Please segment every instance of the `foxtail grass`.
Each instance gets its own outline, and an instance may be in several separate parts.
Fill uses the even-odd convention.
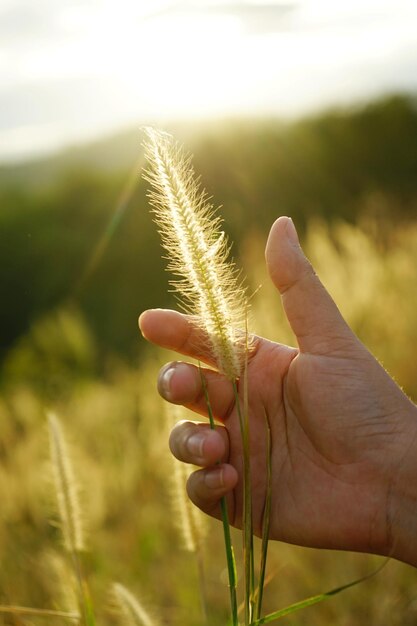
[[[95,626],[95,620],[87,582],[83,574],[80,557],[80,553],[85,547],[85,538],[82,520],[82,512],[79,497],[79,487],[74,470],[69,449],[60,421],[54,413],[48,413],[48,420],[51,462],[54,479],[58,513],[65,547],[71,558],[74,571],[78,585],[79,604],[83,613],[84,626]]]
[[[54,551],[47,551],[44,555],[42,561],[43,565],[43,569],[49,573],[48,579],[55,599],[56,606],[70,614],[77,614],[79,611],[79,600],[77,592],[77,581],[74,574],[67,561],[63,556]]]
[[[203,513],[195,506],[191,502],[186,493],[186,485],[189,475],[189,471],[186,465],[172,457],[173,467],[172,479],[171,483],[172,487],[172,498],[174,514],[174,519],[183,543],[184,549],[194,555],[197,564],[200,594],[201,611],[205,622],[207,620],[208,611],[207,606],[206,581],[204,562],[204,542],[207,530]],[[177,405],[167,404],[167,409],[168,420],[171,427],[182,418],[181,409]]]
[[[157,626],[157,624],[140,602],[125,586],[119,583],[114,583],[112,586],[112,596],[123,618],[123,622],[124,626]]]
[[[143,176],[153,185],[149,197],[164,247],[168,254],[168,269],[177,277],[171,283],[187,312],[195,315],[196,322],[203,330],[208,343],[207,348],[219,371],[231,381],[235,390],[238,408],[240,404],[237,394],[237,381],[244,370],[248,344],[244,326],[246,320],[247,304],[245,293],[234,264],[229,261],[230,246],[224,233],[221,229],[221,220],[214,210],[206,192],[200,185],[191,163],[191,156],[168,134],[148,128],[146,132],[145,152],[149,165]],[[229,583],[232,620],[233,626],[238,626],[236,591],[236,570],[226,500],[222,498],[221,505]],[[249,465],[249,436],[244,444],[246,509],[243,533],[245,546],[249,546],[252,536],[252,526],[250,504],[250,474],[247,469]],[[215,426],[204,378],[202,380],[211,427]],[[251,611],[246,610],[246,625],[250,621]],[[251,576],[247,574],[246,587],[251,586]],[[248,435],[248,423],[242,434]]]
[[[171,484],[171,492],[175,521],[177,525],[182,541],[185,550],[192,553],[196,553],[201,552],[206,534],[206,528],[205,519],[201,511],[191,503],[186,494],[186,485],[189,475],[189,471],[185,464],[172,457],[173,468]],[[166,411],[170,428],[182,419],[181,406],[170,404],[166,404]]]
[[[61,424],[55,414],[49,412],[48,419],[50,446],[50,451],[60,525],[66,550],[70,553],[81,552],[85,547],[85,539],[79,495],[79,489],[68,448]]]
[[[243,367],[245,342],[243,332],[245,295],[235,267],[229,260],[230,247],[224,232],[220,229],[221,219],[217,216],[205,190],[201,188],[199,181],[196,177],[191,162],[191,156],[168,134],[148,128],[146,132],[145,152],[149,165],[143,176],[152,184],[152,191],[148,194],[164,247],[168,254],[168,268],[177,278],[171,282],[185,309],[196,316],[196,322],[201,325],[208,339],[208,349],[214,358],[218,369],[232,381],[240,376]]]

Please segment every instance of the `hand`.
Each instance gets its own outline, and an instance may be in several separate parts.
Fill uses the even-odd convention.
[[[417,565],[417,439],[417,409],[351,331],[302,252],[293,223],[289,218],[281,217],[272,226],[266,249],[266,261],[271,278],[281,294],[284,308],[299,345],[298,350],[256,337],[248,368],[248,376],[254,530],[260,534],[266,487],[266,414],[272,438],[272,499],[270,538],[300,545],[388,554]],[[203,370],[213,411],[221,425],[213,432],[206,423],[182,422],[175,427],[170,438],[171,450],[178,459],[201,466],[188,480],[188,493],[194,503],[210,515],[220,517],[220,498],[227,494],[231,521],[240,527],[242,512],[242,453],[240,432],[232,384],[212,368]],[[167,310],[150,310],[141,315],[140,326],[143,335],[150,341],[215,366],[206,351],[206,342],[191,317]],[[160,373],[158,384],[161,395],[170,402],[184,405],[205,416],[207,412],[198,367],[176,361],[165,366]]]

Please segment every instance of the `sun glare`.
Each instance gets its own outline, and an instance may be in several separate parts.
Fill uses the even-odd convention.
[[[113,20],[104,28],[96,44],[101,50],[105,49],[106,40],[111,39],[111,43],[101,61],[106,66],[106,72],[118,87],[121,93],[127,93],[133,100],[136,110],[146,111],[148,116],[159,117],[185,117],[197,115],[205,115],[223,110],[227,104],[225,97],[230,89],[230,81],[239,79],[239,65],[234,58],[233,50],[238,48],[242,35],[239,24],[235,19],[219,16],[201,18],[194,16],[164,16],[129,25],[128,32],[125,27],[118,32]]]
[[[54,133],[57,144],[66,136],[73,141],[131,123],[157,123],[169,119],[184,119],[247,114],[296,115],[305,111],[384,90],[415,86],[417,4],[412,0],[397,0],[394,11],[392,0],[355,0],[343,6],[329,0],[304,0],[300,3],[227,0],[175,2],[170,0],[87,0],[81,3],[71,3],[67,0],[43,0],[33,9],[32,0],[22,0],[19,11],[11,0],[0,5],[0,22],[5,17],[8,25],[0,54],[0,80],[4,120],[0,120],[0,143],[5,145],[4,134],[13,131],[3,152],[13,153],[11,137],[15,137],[16,153],[20,151],[24,129],[30,128],[44,140],[28,143],[28,149],[38,143],[44,150]],[[27,106],[29,93],[31,106]]]
[[[120,7],[104,1],[98,14],[95,5],[66,7],[60,14],[60,26],[66,35],[58,45],[54,42],[34,50],[26,59],[20,69],[34,80],[66,80],[75,78],[100,82],[107,94],[106,107],[98,118],[115,115],[118,108],[122,117],[135,119],[139,116],[156,120],[171,117],[193,117],[251,111],[254,106],[262,109],[262,101],[257,102],[257,93],[274,94],[274,83],[277,87],[276,97],[300,83],[300,72],[309,81],[308,73],[315,70],[318,81],[332,71],[354,69],[357,61],[390,53],[390,37],[386,27],[375,31],[375,18],[367,28],[357,31],[353,47],[350,30],[346,26],[359,10],[357,5],[343,11],[325,0],[304,3],[293,28],[284,29],[280,32],[248,34],[240,21],[238,12],[210,11],[178,11],[172,3],[127,0]],[[325,28],[318,37],[317,27]],[[329,19],[332,27],[325,29]]]

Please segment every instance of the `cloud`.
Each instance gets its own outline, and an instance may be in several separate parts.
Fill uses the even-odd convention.
[[[300,113],[321,106],[349,101],[356,97],[365,98],[384,89],[415,89],[417,85],[417,37],[416,33],[417,5],[406,0],[397,0],[395,7],[387,0],[355,0],[344,6],[329,0],[271,1],[202,0],[170,2],[163,0],[43,0],[0,0],[0,152],[17,155],[27,141],[26,151],[39,149],[42,145],[70,141],[73,137],[138,121],[161,118],[261,113],[276,114]]]
[[[148,19],[166,15],[207,17],[214,16],[225,16],[235,18],[240,21],[244,31],[250,34],[264,34],[273,32],[277,32],[287,27],[288,23],[287,18],[293,11],[297,7],[297,3],[293,2],[280,3],[276,2],[263,3],[239,1],[231,2],[226,1],[222,2],[185,1],[183,2],[174,2],[158,11],[148,14]]]

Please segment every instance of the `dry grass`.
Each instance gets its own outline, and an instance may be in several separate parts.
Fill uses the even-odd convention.
[[[89,550],[84,561],[99,623],[114,626],[117,619],[109,608],[109,583],[117,579],[159,609],[162,624],[201,624],[197,572],[193,556],[181,550],[176,529],[172,523],[169,478],[172,468],[168,455],[164,412],[153,388],[158,366],[170,356],[150,354],[136,371],[116,365],[105,379],[72,386],[61,399],[57,397],[54,407],[77,448],[77,473],[88,496],[84,505],[90,528]],[[413,398],[417,398],[417,383],[410,363],[415,363],[417,294],[411,286],[417,284],[417,228],[392,232],[389,245],[382,249],[363,229],[342,224],[331,230],[321,224],[312,224],[306,235],[306,248],[318,272],[356,332]],[[3,394],[0,405],[0,603],[42,607],[65,608],[59,590],[51,582],[52,567],[45,551],[53,547],[60,551],[59,529],[52,525],[45,478],[47,446],[43,403],[37,390],[16,384]],[[375,578],[333,600],[288,618],[286,623],[298,626],[322,626],[336,623],[340,626],[413,626],[417,619],[416,571],[410,567],[393,561]],[[268,573],[274,576],[264,592],[265,612],[365,574],[378,561],[377,557],[303,549],[282,544],[270,545]],[[263,271],[262,241],[248,240],[245,257],[253,286],[264,283],[253,303],[253,317],[258,321],[257,331],[291,343],[291,335],[280,309],[279,298],[269,287]],[[227,624],[228,602],[220,524],[209,520],[210,547],[205,560],[210,625]],[[35,616],[14,621],[0,613],[0,624],[45,624],[45,620]]]

